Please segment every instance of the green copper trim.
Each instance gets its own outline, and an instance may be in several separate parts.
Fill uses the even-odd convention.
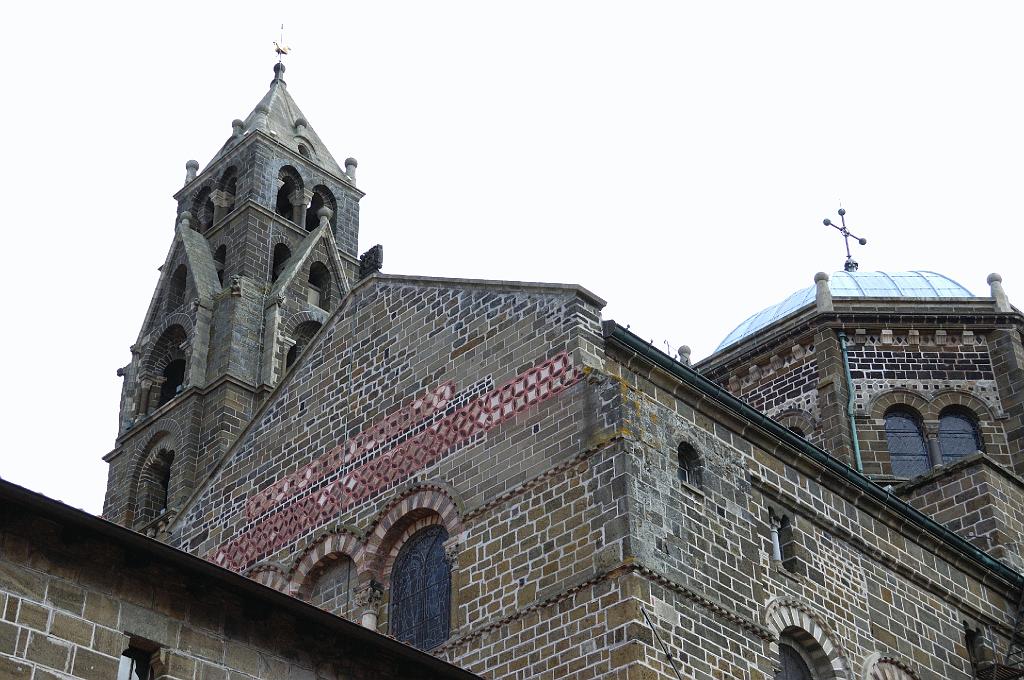
[[[840,341],[844,371],[848,393],[847,414],[851,430],[851,434],[853,445],[856,468],[857,472],[863,473],[863,465],[857,428],[855,418],[855,393],[852,378],[849,367],[849,363],[847,339],[845,332],[839,330],[838,335]]]
[[[844,479],[866,495],[904,518],[927,534],[961,554],[972,562],[991,572],[1015,588],[1024,588],[1024,575],[1002,563],[876,484],[865,476],[758,411],[716,384],[665,354],[613,321],[606,321],[603,325],[605,339],[613,342],[703,393],[773,437],[796,449],[832,473]]]

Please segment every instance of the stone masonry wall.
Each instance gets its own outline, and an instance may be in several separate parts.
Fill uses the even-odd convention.
[[[860,677],[873,654],[896,657],[924,678],[948,680],[971,677],[963,633],[965,621],[979,623],[1003,650],[1013,622],[1013,596],[983,584],[982,575],[941,559],[930,545],[919,544],[917,531],[845,496],[840,483],[830,483],[804,459],[775,444],[770,452],[753,432],[741,436],[740,425],[705,401],[662,382],[650,383],[611,360],[605,364],[628,384],[626,430],[636,434],[626,443],[630,496],[630,547],[649,585],[636,597],[674,652],[697,677],[774,677],[774,642],[785,629],[780,621],[806,621],[819,648],[835,651],[824,662]],[[703,483],[699,488],[672,478],[679,441],[690,443],[703,457]],[[772,560],[771,526],[782,516],[789,521],[782,563]],[[638,640],[646,664],[667,674],[668,666],[654,643]]]
[[[442,523],[448,530],[453,555],[451,636],[436,652],[491,677],[510,677],[530,665],[540,677],[590,678],[594,667],[609,668],[611,649],[588,645],[578,652],[565,648],[567,637],[596,638],[604,630],[597,620],[562,616],[569,603],[591,612],[601,609],[623,558],[626,527],[622,497],[622,470],[613,459],[620,405],[617,384],[588,377],[596,364],[598,310],[573,289],[519,290],[453,282],[419,282],[378,277],[364,283],[305,352],[174,531],[173,543],[297,595],[307,591],[321,561],[341,552],[353,560],[361,587],[376,579],[385,585],[377,606],[379,631],[389,630],[389,562],[404,537],[425,523]],[[556,647],[559,655],[537,657],[538,651]]]
[[[1024,560],[1021,555],[1024,523],[1024,481],[1002,469],[982,454],[976,454],[954,464],[940,468],[897,488],[897,492],[911,504],[994,557],[1019,570],[1024,570]]]
[[[63,526],[27,515],[2,512],[0,519],[0,677],[4,680],[56,680],[63,677],[84,680],[112,680],[118,676],[119,657],[132,644],[153,653],[154,680],[312,680],[316,678],[355,680],[385,678],[435,678],[440,676],[410,661],[398,659],[321,630],[280,611],[272,611],[169,565],[134,559],[132,551],[93,536],[77,534],[73,541]]]

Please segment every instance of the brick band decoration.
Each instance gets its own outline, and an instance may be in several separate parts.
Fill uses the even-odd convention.
[[[516,415],[553,397],[580,380],[582,372],[574,367],[567,352],[541,362],[509,381],[463,404],[455,398],[455,383],[446,382],[411,402],[394,414],[375,423],[354,437],[255,495],[247,502],[246,512],[249,522],[241,533],[214,551],[212,560],[223,567],[240,571],[284,546],[302,534],[330,520],[340,512],[374,494],[400,483],[419,470],[435,462],[460,445],[498,426]]]

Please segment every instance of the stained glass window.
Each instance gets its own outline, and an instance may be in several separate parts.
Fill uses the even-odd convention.
[[[939,435],[939,441],[942,458],[944,463],[952,462],[982,449],[982,445],[978,430],[973,419],[970,415],[959,409],[948,409],[940,414]]]
[[[449,536],[443,526],[435,525],[423,529],[412,536],[400,550],[393,567],[390,589],[390,622],[391,634],[399,640],[422,649],[430,649],[444,642],[449,636],[451,578],[450,567],[445,558],[444,543]]]
[[[893,475],[902,478],[913,478],[930,470],[930,461],[925,441],[917,418],[913,412],[905,409],[894,409],[885,415],[885,427]]]

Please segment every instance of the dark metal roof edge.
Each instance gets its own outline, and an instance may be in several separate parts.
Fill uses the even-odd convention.
[[[483,680],[479,676],[432,655],[320,609],[303,601],[270,588],[248,578],[126,528],[0,478],[0,501],[20,505],[42,517],[71,525],[128,547],[135,551],[144,551],[163,563],[169,563],[185,571],[211,579],[226,590],[262,601],[266,604],[323,628],[342,634],[354,644],[364,644],[421,665],[446,677],[462,680]]]
[[[670,357],[613,321],[604,321],[603,328],[605,338],[634,353],[709,396],[720,404],[774,437],[800,451],[828,470],[855,486],[867,496],[921,528],[927,533],[1016,588],[1024,588],[1024,575],[1002,563],[876,484],[868,478],[755,409],[690,368]]]

